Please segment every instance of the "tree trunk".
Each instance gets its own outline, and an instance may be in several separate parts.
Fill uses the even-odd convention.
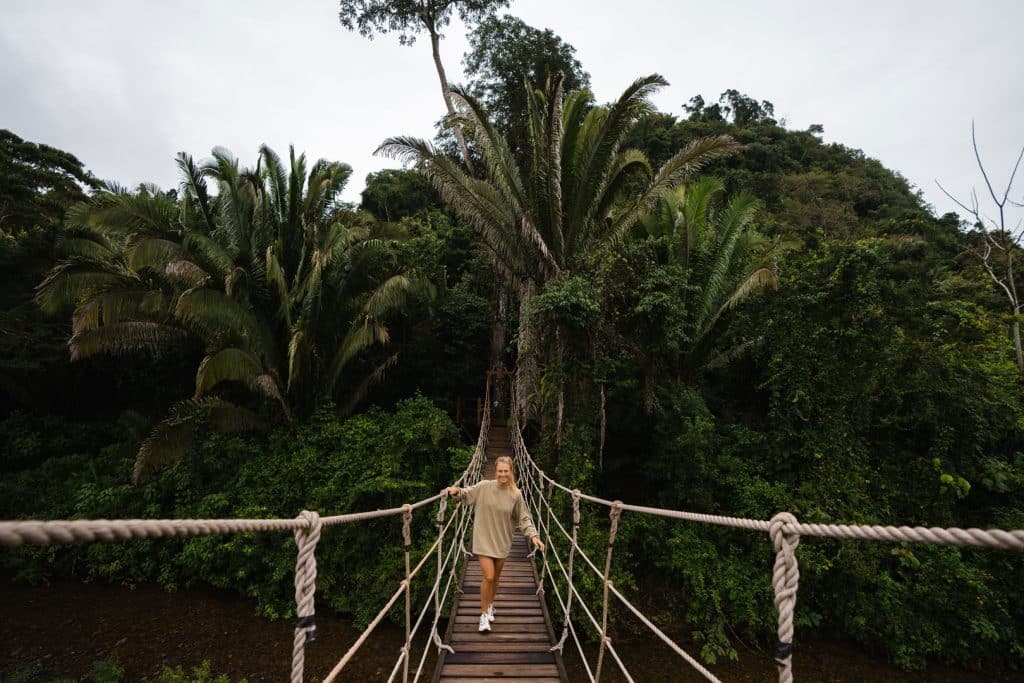
[[[1020,374],[1024,376],[1024,352],[1022,352],[1022,343],[1020,329],[1020,321],[1016,314],[1012,326],[1013,337],[1015,348],[1017,366]]]
[[[1021,306],[1015,284],[1014,271],[1013,250],[1014,246],[1013,242],[1008,240],[1007,248],[1007,278],[1012,308],[1014,316],[1012,327],[1016,358],[1019,373],[1024,376],[1024,352],[1022,352],[1022,347],[1019,318],[1021,311]]]
[[[495,262],[494,267],[496,300],[494,310],[491,344],[490,368],[496,370],[505,369],[504,355],[507,335],[509,293],[509,281],[499,264]]]
[[[450,101],[449,96],[451,92],[444,68],[439,54],[439,35],[432,23],[428,26],[434,62],[440,80],[443,98],[449,115],[455,115],[455,110]],[[475,171],[461,127],[456,124],[454,131],[465,163],[471,175],[475,175]]]
[[[599,454],[598,461],[599,471],[603,472],[603,452],[605,444],[606,434],[606,396],[603,382],[600,386],[600,426],[599,449]]]
[[[556,446],[560,446],[561,442],[564,424],[565,393],[564,378],[560,376],[564,373],[564,355],[565,343],[561,325],[556,325],[556,334],[557,356],[559,368],[559,383],[557,401],[556,427],[555,438]]]

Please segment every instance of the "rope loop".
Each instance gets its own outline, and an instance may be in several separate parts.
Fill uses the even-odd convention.
[[[444,643],[438,632],[435,623],[435,625],[432,631],[432,640],[434,644],[438,649],[438,655],[443,650],[447,651],[451,654],[455,654],[455,650],[449,645]]]
[[[443,524],[447,512],[448,496],[446,490],[442,490],[442,496],[439,502],[439,506],[436,521],[438,525]]]
[[[609,515],[611,520],[611,528],[610,528],[608,544],[610,548],[614,544],[616,537],[623,506],[623,501],[617,500],[613,502]]]
[[[297,553],[295,577],[295,593],[297,621],[294,633],[291,679],[293,683],[301,683],[304,675],[304,652],[306,645],[315,639],[315,584],[317,573],[315,550],[321,535],[322,526],[319,514],[314,511],[303,510],[297,518],[303,525],[294,530]]]
[[[775,595],[774,603],[778,614],[778,641],[775,658],[779,671],[779,683],[791,683],[793,679],[792,668],[792,643],[794,630],[793,621],[799,581],[799,568],[795,552],[800,540],[800,534],[796,531],[798,523],[794,515],[788,512],[780,512],[770,520],[769,531],[776,553],[776,558],[773,570],[772,582]]]
[[[403,526],[402,531],[404,544],[407,548],[412,544],[411,536],[411,523],[413,514],[411,505],[408,503],[402,506]]]

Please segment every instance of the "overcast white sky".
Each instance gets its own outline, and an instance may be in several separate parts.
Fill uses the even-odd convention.
[[[285,155],[290,142],[310,157],[348,161],[356,171],[345,197],[357,202],[366,174],[396,163],[371,156],[382,139],[398,133],[429,137],[444,108],[426,40],[404,48],[392,34],[370,41],[340,27],[334,0],[162,0],[1,0],[0,5],[0,128],[75,153],[96,176],[129,185],[149,180],[167,188],[177,184],[173,155],[183,150],[203,159],[216,144],[228,147],[248,165],[263,142]],[[659,71],[672,83],[654,98],[661,111],[677,114],[694,93],[712,102],[728,87],[771,102],[792,129],[823,123],[826,139],[857,148],[904,174],[942,214],[954,207],[933,185],[936,178],[959,196],[982,187],[970,147],[970,120],[977,122],[979,144],[992,177],[1004,183],[1024,140],[1024,88],[1018,74],[1024,3],[1003,0],[943,1],[862,0],[844,4],[800,1],[660,2],[653,0],[517,0],[508,11],[537,28],[550,28],[575,47],[600,102],[610,100],[637,76]],[[452,81],[461,81],[461,57],[467,46],[462,25],[452,24],[441,52]],[[1024,199],[1024,177],[1012,196]]]

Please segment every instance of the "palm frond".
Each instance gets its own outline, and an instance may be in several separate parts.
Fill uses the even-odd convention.
[[[640,216],[650,211],[657,203],[663,195],[684,181],[712,161],[735,152],[742,146],[729,136],[718,136],[701,138],[692,142],[666,162],[657,172],[651,183],[634,203],[615,217],[609,235],[614,239],[619,239],[638,221]]]
[[[198,288],[187,291],[180,296],[174,313],[176,318],[188,329],[207,342],[219,339],[226,335],[258,344],[260,336],[255,315],[237,301],[218,291],[204,288]]]
[[[386,343],[388,339],[387,329],[374,320],[367,318],[360,322],[354,323],[349,329],[332,359],[326,376],[325,389],[328,395],[332,394],[345,368],[361,352],[379,342]]]
[[[169,261],[165,268],[165,274],[176,281],[188,288],[201,287],[207,284],[211,279],[208,273],[198,265],[188,260],[179,258]]]
[[[149,268],[159,272],[165,271],[168,263],[182,255],[181,244],[162,238],[144,237],[130,242],[124,252],[129,266],[132,270],[139,271],[145,268]]]
[[[228,433],[243,431],[263,430],[266,424],[260,417],[251,411],[218,398],[208,397],[203,399],[184,401],[175,405],[166,418],[156,425],[142,444],[137,455],[132,477],[135,484],[145,483],[159,470],[179,459],[192,448],[197,438],[199,429],[205,425],[218,431]]]
[[[142,322],[158,322],[167,317],[167,309],[168,303],[163,293],[158,290],[109,288],[96,293],[77,306],[72,318],[72,328],[74,335],[117,323],[137,321]]]
[[[80,229],[75,230],[67,230],[57,241],[55,245],[55,251],[63,258],[81,257],[93,261],[102,261],[109,260],[115,257],[116,253],[110,241],[100,234]]]
[[[118,268],[113,264],[93,261],[78,257],[60,263],[52,269],[37,287],[34,299],[44,312],[51,315],[58,313],[68,307],[86,299],[95,292],[114,286],[121,285],[129,287],[137,281],[131,274]]]
[[[200,263],[210,274],[218,279],[223,279],[234,267],[234,259],[231,253],[211,237],[197,232],[189,231],[184,237],[182,244],[187,253],[194,257],[193,259]]]
[[[458,112],[462,113],[470,125],[463,128],[479,147],[487,175],[501,192],[520,210],[527,208],[527,197],[520,173],[510,146],[505,138],[493,125],[488,114],[481,103],[463,89],[456,86],[452,88],[450,99]]]
[[[382,381],[388,372],[397,362],[400,354],[397,352],[390,356],[372,370],[351,393],[346,403],[344,403],[338,413],[342,416],[350,414],[355,408],[366,396],[371,388]]]
[[[199,399],[211,391],[222,382],[231,381],[237,382],[251,389],[258,389],[257,380],[265,371],[259,358],[250,351],[233,347],[228,347],[206,356],[201,362],[196,374],[194,398]]]
[[[734,362],[748,353],[753,349],[763,343],[764,338],[756,338],[741,343],[716,355],[701,365],[701,369],[705,371],[720,369]]]
[[[273,246],[269,246],[266,253],[266,274],[267,280],[276,294],[279,302],[277,315],[290,329],[292,325],[291,312],[291,296],[289,291],[285,274]]]
[[[71,360],[80,360],[98,354],[123,355],[140,351],[155,354],[180,346],[187,339],[187,333],[179,328],[155,322],[133,321],[126,321],[84,330],[73,335],[68,342]]]
[[[599,188],[606,183],[607,172],[625,136],[641,116],[652,111],[652,106],[648,98],[655,90],[668,84],[658,73],[636,79],[607,110],[606,114],[598,116],[595,112],[592,121],[597,125],[585,126],[583,131],[587,144],[580,150],[584,153],[574,161],[576,180],[572,194],[572,204],[568,213],[574,224],[583,220],[587,213],[589,197],[599,196]]]
[[[182,152],[176,156],[176,162],[182,175],[182,184],[184,196],[194,196],[199,207],[203,218],[205,232],[210,235],[216,228],[215,222],[210,203],[210,198],[205,178],[202,169],[196,165],[192,156]]]

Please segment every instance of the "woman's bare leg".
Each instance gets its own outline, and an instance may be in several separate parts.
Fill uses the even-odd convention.
[[[496,557],[493,561],[494,565],[494,580],[492,586],[488,607],[493,603],[499,589],[500,579],[503,567],[507,558],[496,559]]]
[[[481,613],[486,612],[494,597],[496,584],[495,579],[495,565],[496,561],[494,558],[478,555],[478,559],[482,573],[480,589]]]

